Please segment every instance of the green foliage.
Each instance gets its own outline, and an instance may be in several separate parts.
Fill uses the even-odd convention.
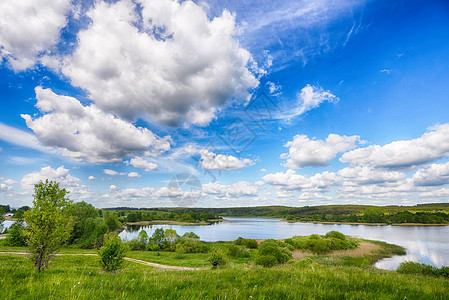
[[[35,186],[34,193],[33,208],[25,212],[24,216],[27,224],[27,228],[25,234],[30,253],[30,257],[34,264],[38,272],[47,268],[52,254],[59,249],[60,246],[67,241],[70,236],[70,232],[72,229],[72,218],[66,214],[67,209],[72,203],[66,196],[68,192],[64,189],[59,189],[59,183],[46,180],[45,182],[41,182]]]
[[[258,246],[257,241],[254,239],[247,239],[240,237],[234,241],[234,244],[239,245],[241,245],[251,249],[256,249]]]
[[[147,245],[149,241],[149,237],[146,231],[145,230],[141,230],[138,235],[137,239],[134,239],[128,242],[128,244],[131,250],[146,250]]]
[[[278,264],[279,263],[276,257],[272,255],[260,255],[256,257],[255,263],[264,267],[272,267]]]
[[[442,277],[449,278],[449,267],[445,266],[444,266],[440,268],[422,263],[419,263],[411,262],[407,262],[401,263],[397,270],[397,272],[405,274],[416,274],[428,276]]]
[[[343,250],[354,249],[358,246],[358,242],[351,240],[347,240],[345,236],[341,233],[336,231],[331,231],[323,237],[317,234],[313,234],[308,237],[303,237],[297,236],[285,240],[285,243],[291,245],[294,249],[298,249],[312,252],[317,254],[321,254],[329,252],[336,250]]]
[[[346,238],[346,236],[344,234],[337,231],[331,231],[327,233],[326,232],[325,238],[334,238],[342,240],[345,240]]]
[[[184,253],[204,253],[209,251],[208,247],[202,242],[197,239],[194,239],[186,237],[183,237],[179,239],[177,244],[176,245],[176,251],[180,251]]]
[[[75,203],[67,208],[67,214],[72,217],[73,221],[73,229],[68,243],[76,243],[79,239],[85,235],[84,230],[87,229],[86,222],[90,222],[91,219],[99,218],[99,215],[97,211],[94,206],[83,201]]]
[[[246,248],[237,246],[237,245],[231,244],[228,248],[228,252],[226,253],[230,256],[235,258],[250,257],[251,255],[250,251],[247,249]]]
[[[29,210],[30,210],[30,207],[28,206],[23,206],[21,207],[15,211],[14,215],[13,213],[13,218],[15,218],[21,220],[24,218],[24,213]]]
[[[161,228],[157,228],[150,239],[160,248],[164,248],[166,244],[165,233],[163,229]]]
[[[288,261],[292,257],[292,253],[286,248],[284,243],[280,241],[270,239],[263,241],[259,246],[259,256],[264,256],[271,255],[275,257],[278,263],[284,263]]]
[[[193,239],[198,239],[199,241],[200,237],[198,235],[193,232],[187,232],[181,237],[185,237]]]
[[[120,229],[122,225],[121,224],[116,214],[108,213],[104,215],[104,221],[107,226],[109,230],[109,231],[113,231],[117,229]]]
[[[25,227],[23,223],[19,221],[14,223],[11,227],[9,231],[9,234],[6,240],[6,241],[9,246],[20,247],[26,246],[26,238],[24,233]]]
[[[100,259],[100,264],[105,271],[110,272],[114,272],[119,269],[122,265],[124,261],[124,257],[126,252],[126,247],[118,236],[113,233],[109,233],[109,234],[105,236],[105,240],[104,244],[98,251]]]
[[[108,231],[108,227],[104,222],[102,218],[96,217],[98,218],[89,218],[83,221],[84,224],[83,235],[79,238],[77,242],[80,247],[88,249],[94,248],[98,248],[102,246],[104,238],[103,237]]]
[[[216,249],[214,249],[210,254],[208,260],[214,269],[220,266],[222,266],[226,265],[226,260],[224,254],[220,251]]]

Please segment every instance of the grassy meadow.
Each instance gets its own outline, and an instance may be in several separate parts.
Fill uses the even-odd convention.
[[[25,255],[15,254],[8,254],[4,252],[26,252],[26,247],[7,247],[3,241],[0,242],[0,298],[5,299],[188,299],[196,298],[219,299],[420,299],[446,299],[449,292],[449,279],[418,275],[402,274],[395,271],[378,270],[370,265],[379,259],[401,253],[402,249],[396,246],[373,241],[359,240],[361,246],[357,249],[321,254],[313,254],[294,250],[292,259],[285,263],[271,268],[256,265],[253,260],[257,253],[258,249],[250,249],[248,257],[236,257],[226,256],[226,265],[212,270],[208,261],[208,253],[180,253],[164,251],[128,251],[126,257],[167,265],[197,267],[201,270],[191,271],[165,270],[125,260],[124,267],[116,273],[107,273],[102,270],[94,250],[65,247],[52,260],[49,269],[37,273],[33,267],[32,263]],[[227,242],[207,244],[211,251],[220,251],[224,254],[233,243]],[[370,251],[363,251],[363,245],[370,245]]]

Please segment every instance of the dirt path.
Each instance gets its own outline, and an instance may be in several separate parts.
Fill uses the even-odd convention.
[[[155,263],[144,261],[142,260],[125,257],[124,259],[128,261],[158,268],[170,270],[191,271],[203,270],[205,268],[194,268],[190,267],[174,266],[166,265]],[[85,256],[97,256],[97,254],[55,254],[55,256],[74,256],[78,255]],[[30,253],[22,252],[0,252],[0,256],[1,254],[14,255],[27,255]]]

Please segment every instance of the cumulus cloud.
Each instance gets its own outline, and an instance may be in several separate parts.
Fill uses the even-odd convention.
[[[288,111],[284,111],[282,115],[282,119],[290,119],[303,114],[309,111],[318,107],[321,103],[325,102],[329,102],[334,103],[339,101],[339,98],[333,94],[329,91],[325,91],[322,87],[318,86],[314,86],[307,84],[297,95],[297,102],[296,107]]]
[[[88,179],[90,180],[94,180],[97,179],[93,176],[89,176]]]
[[[405,178],[406,174],[397,171],[383,170],[365,166],[357,166],[353,167],[349,167],[342,169],[338,171],[338,175],[345,180],[345,184],[350,185],[360,185],[377,184],[389,182],[396,182],[401,180]]]
[[[144,118],[168,124],[176,124],[183,120],[200,125],[207,125],[214,117],[217,108],[225,103],[228,98],[244,99],[248,97],[248,89],[254,88],[260,83],[247,67],[252,61],[250,53],[241,47],[235,37],[235,17],[225,9],[221,15],[210,20],[204,10],[192,1],[179,2],[175,0],[143,0],[137,1],[121,0],[114,3],[96,2],[95,7],[86,14],[91,20],[91,24],[77,35],[78,45],[72,56],[65,59],[61,71],[71,79],[72,84],[88,91],[91,99],[101,108],[129,120]]]
[[[152,162],[148,161],[141,157],[135,156],[137,157],[132,158],[128,163],[126,160],[125,164],[134,166],[136,168],[141,168],[145,170],[146,171],[150,171],[154,170],[158,168],[158,165]]]
[[[322,173],[318,173],[312,176],[308,176],[296,174],[294,170],[290,169],[285,172],[280,172],[268,174],[263,177],[264,181],[268,184],[279,187],[285,190],[296,190],[319,191],[326,190],[339,182],[339,178],[335,173],[326,171]]]
[[[309,139],[306,135],[296,135],[292,141],[287,142],[284,146],[289,148],[289,152],[281,155],[281,158],[287,159],[285,166],[290,168],[297,169],[307,166],[326,166],[330,160],[334,159],[338,153],[346,151],[355,147],[356,143],[360,141],[359,136],[342,136],[335,134],[329,134],[326,140]]]
[[[142,176],[136,172],[130,172],[129,174],[128,172],[128,177],[134,178],[138,178]]]
[[[212,170],[232,170],[239,169],[250,166],[254,165],[254,161],[250,159],[240,159],[231,155],[221,154],[216,154],[205,149],[197,150],[201,157],[199,163],[202,168]]]
[[[66,188],[70,193],[69,197],[73,200],[86,199],[91,197],[91,193],[86,186],[81,184],[81,180],[80,179],[69,174],[69,170],[64,168],[64,166],[61,166],[56,169],[54,169],[49,166],[41,168],[40,172],[34,172],[27,174],[23,177],[21,181],[21,185],[23,189],[28,191],[32,191],[35,185],[39,183],[39,181],[44,181],[47,179],[51,181],[55,181],[59,183],[61,188]]]
[[[254,197],[258,195],[258,190],[257,185],[249,182],[244,181],[240,181],[230,185],[222,185],[217,182],[212,182],[202,185],[203,192],[207,195],[212,195],[218,198],[229,198]]]
[[[47,54],[52,47],[58,42],[61,29],[67,24],[67,16],[70,12],[71,8],[71,0],[23,0],[19,1],[13,0],[2,0],[0,3],[0,60],[5,59],[10,67],[15,71],[21,71],[33,66],[42,55]]]
[[[104,174],[112,176],[123,175],[125,175],[125,173],[120,173],[114,170],[107,169],[103,169]]]
[[[449,155],[449,124],[444,124],[433,127],[419,138],[408,140],[398,140],[383,146],[373,145],[363,148],[356,149],[343,154],[340,159],[341,162],[351,163],[361,165],[368,165],[376,167],[395,168],[407,168],[431,162]]]
[[[415,185],[420,186],[440,186],[449,183],[449,162],[442,164],[433,164],[424,167],[418,170],[412,177],[412,181]]]
[[[45,115],[33,119],[30,115],[22,115],[28,127],[32,129],[41,143],[46,146],[60,148],[62,154],[75,160],[88,161],[95,163],[116,162],[121,161],[123,157],[132,156],[135,152],[156,155],[170,149],[171,138],[168,136],[163,138],[159,137],[146,128],[137,127],[116,117],[112,114],[103,112],[94,105],[84,106],[76,99],[72,97],[58,95],[47,89],[36,87],[37,108]]]

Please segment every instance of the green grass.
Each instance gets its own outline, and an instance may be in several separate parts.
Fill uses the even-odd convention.
[[[99,267],[98,258],[90,256],[72,256],[56,257],[49,269],[38,274],[34,270],[30,261],[22,257],[1,255],[0,264],[0,284],[1,298],[6,299],[111,299],[195,299],[226,299],[305,299],[405,299],[446,299],[449,292],[449,281],[444,279],[411,275],[373,269],[364,269],[355,267],[329,266],[314,263],[312,268],[309,264],[294,263],[268,269],[259,267],[248,268],[240,267],[227,267],[216,270],[190,271],[164,271],[133,263],[127,262],[124,269],[115,274],[104,273]]]

